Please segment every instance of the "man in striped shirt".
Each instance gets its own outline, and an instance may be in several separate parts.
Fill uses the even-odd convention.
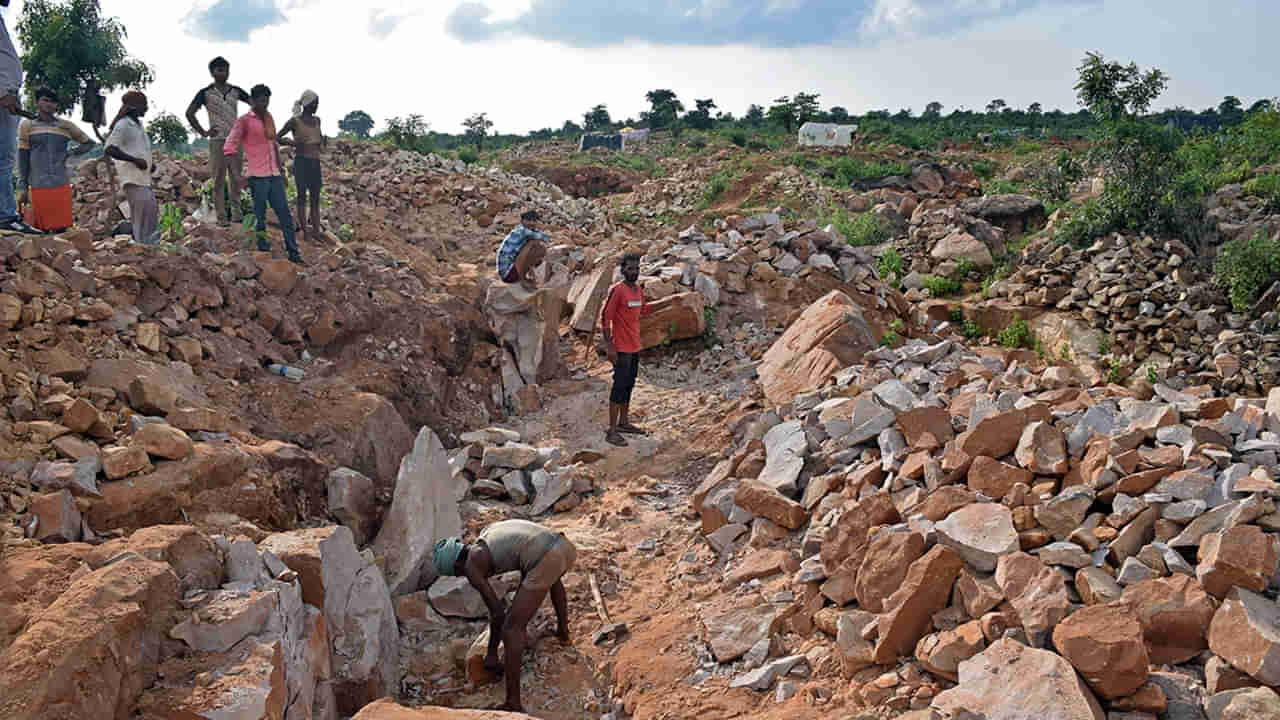
[[[505,237],[497,252],[497,273],[502,281],[510,284],[519,283],[528,290],[533,290],[536,284],[530,273],[545,259],[545,246],[551,241],[549,236],[537,230],[538,214],[530,209],[521,215],[521,223]]]

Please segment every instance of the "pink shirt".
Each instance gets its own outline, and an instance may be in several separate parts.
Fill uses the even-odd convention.
[[[243,144],[247,163],[246,177],[272,177],[282,175],[278,159],[275,139],[267,140],[264,122],[255,113],[250,112],[238,118],[223,145],[224,155],[235,155]]]

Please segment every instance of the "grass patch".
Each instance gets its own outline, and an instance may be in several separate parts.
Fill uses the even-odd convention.
[[[962,288],[961,281],[951,278],[930,275],[924,277],[922,281],[924,288],[930,291],[932,297],[938,298],[945,297],[959,293]]]
[[[877,269],[879,276],[883,279],[893,277],[893,284],[895,289],[899,286],[905,270],[905,261],[895,248],[888,248],[877,260]]]
[[[717,173],[709,180],[704,188],[701,206],[702,209],[709,207],[727,190],[731,180],[729,173],[722,171]]]
[[[829,221],[846,239],[851,246],[863,246],[880,244],[892,240],[892,229],[890,223],[881,217],[869,212],[857,214],[851,214],[843,209],[837,208]]]
[[[1024,320],[1017,318],[1008,326],[997,334],[997,340],[1001,346],[1012,349],[1017,348],[1032,348],[1034,344],[1034,339],[1030,330]]]

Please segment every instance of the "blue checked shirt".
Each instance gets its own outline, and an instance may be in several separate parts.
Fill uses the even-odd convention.
[[[530,239],[546,243],[550,242],[550,236],[542,232],[529,230],[521,224],[516,226],[504,239],[499,248],[497,255],[497,266],[499,278],[505,278],[512,267],[519,253]]]

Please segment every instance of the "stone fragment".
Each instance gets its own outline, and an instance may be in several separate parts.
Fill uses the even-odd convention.
[[[1280,686],[1280,605],[1245,588],[1233,588],[1216,612],[1209,627],[1208,640],[1210,649],[1233,666],[1269,686]]]
[[[1105,716],[1096,698],[1067,661],[1056,653],[1034,649],[1010,639],[1000,639],[979,654],[959,665],[959,686],[936,695],[930,707],[944,719],[981,718],[985,720],[1104,720]]]
[[[764,355],[758,370],[760,384],[770,402],[781,406],[796,395],[819,387],[838,371],[858,362],[864,354],[877,346],[879,339],[874,336],[862,313],[861,307],[842,291],[834,290],[806,309],[796,322],[792,323]],[[891,412],[889,422],[894,422]]]
[[[1058,540],[1066,540],[1083,522],[1094,502],[1096,494],[1093,489],[1085,486],[1073,486],[1063,490],[1060,494],[1048,501],[1038,504],[1035,509],[1035,517],[1041,526],[1045,528]]]
[[[964,624],[953,630],[925,636],[917,645],[914,656],[926,670],[954,682],[958,681],[958,670],[960,663],[974,656],[985,648],[986,642],[979,622],[975,620]]]
[[[1205,664],[1205,671],[1206,691],[1211,695],[1226,691],[1259,686],[1259,682],[1250,676],[1232,667],[1229,663],[1214,654]]]
[[[375,488],[371,479],[355,470],[343,467],[331,471],[326,479],[326,490],[329,513],[339,522],[351,530],[356,547],[364,546],[371,538],[372,529],[378,519]]]
[[[1210,720],[1257,720],[1263,718],[1280,718],[1280,696],[1271,688],[1254,688],[1231,690],[1212,695],[1206,701],[1206,711]]]
[[[172,460],[181,460],[191,455],[194,449],[194,445],[191,439],[185,432],[165,423],[152,423],[143,426],[134,434],[134,442],[142,447],[149,456]]]
[[[1057,571],[1044,565],[1039,559],[1025,553],[1019,552],[1002,556],[996,569],[995,578],[1006,598],[1017,612],[1032,646],[1041,647],[1048,638],[1049,632],[1069,613],[1071,605],[1063,575]]]
[[[534,491],[533,501],[530,507],[530,514],[534,516],[541,515],[555,508],[558,503],[572,493],[572,479],[569,474],[561,472],[550,472],[539,468],[531,473],[530,482]]]
[[[1196,577],[1207,592],[1217,598],[1222,599],[1229,593],[1232,587],[1241,587],[1258,592],[1265,590],[1276,574],[1278,561],[1276,546],[1272,537],[1253,525],[1242,525],[1217,533],[1211,533],[1202,539],[1199,550],[1199,563],[1196,568]]]
[[[1002,500],[1016,484],[1021,483],[1031,486],[1034,477],[1031,472],[1006,464],[985,456],[981,456],[973,459],[967,475],[967,484],[970,489],[982,493],[995,500]]]
[[[1068,457],[1065,437],[1060,430],[1045,422],[1037,421],[1027,425],[1023,431],[1015,451],[1015,457],[1022,468],[1039,475],[1065,475],[1069,468]]]
[[[989,572],[995,570],[1000,556],[1018,552],[1020,546],[1010,510],[1003,505],[992,503],[975,503],[952,513],[936,526],[939,542],[955,549],[968,565],[980,571]]]
[[[879,622],[879,636],[875,649],[875,664],[892,664],[899,656],[911,653],[919,641],[931,627],[933,614],[946,607],[955,581],[964,563],[960,555],[949,547],[936,546],[912,564],[901,586],[884,604],[888,609]]]
[[[1121,597],[1123,589],[1111,575],[1101,568],[1095,567],[1086,567],[1079,570],[1075,577],[1075,586],[1077,591],[1086,605],[1106,604],[1115,601]]]
[[[857,576],[854,592],[860,608],[875,613],[884,612],[884,602],[900,588],[911,564],[925,552],[925,541],[923,536],[916,532],[882,532],[871,539]]]
[[[744,480],[739,485],[734,496],[734,503],[756,516],[765,518],[785,528],[792,530],[800,529],[808,518],[803,505],[787,498],[772,488],[756,480]]]
[[[71,492],[64,489],[56,492],[35,494],[30,497],[30,511],[38,521],[35,538],[44,543],[61,543],[76,542],[81,539],[82,521],[81,516]]]
[[[808,443],[803,424],[798,421],[780,423],[771,429],[762,437],[766,452],[766,463],[757,480],[778,492],[790,497],[796,496],[798,489],[797,481],[804,466]]]
[[[979,422],[965,435],[960,438],[959,449],[974,458],[984,456],[998,459],[1014,452],[1029,421],[1028,413],[1024,410],[1011,410],[990,415]]]
[[[959,601],[953,600],[953,604],[961,604],[971,619],[978,619],[1004,601],[1004,595],[992,576],[976,574],[966,566],[961,572],[956,582],[955,589],[955,594]]]
[[[502,446],[489,446],[485,448],[482,460],[482,467],[487,468],[526,469],[535,464],[539,457],[537,447],[512,442]]]
[[[717,662],[726,663],[743,656],[755,645],[763,639],[770,637],[777,614],[776,609],[769,604],[759,604],[750,607],[729,609],[703,616],[702,621],[706,633],[707,641]]]
[[[1105,698],[1112,699],[1131,695],[1147,681],[1149,660],[1141,626],[1131,611],[1122,605],[1092,605],[1071,614],[1053,629],[1053,645],[1076,669],[1095,692]]]
[[[102,468],[104,473],[109,480],[118,480],[137,473],[150,472],[151,464],[147,453],[141,445],[132,444],[124,447],[110,447],[103,450],[102,455]]]

